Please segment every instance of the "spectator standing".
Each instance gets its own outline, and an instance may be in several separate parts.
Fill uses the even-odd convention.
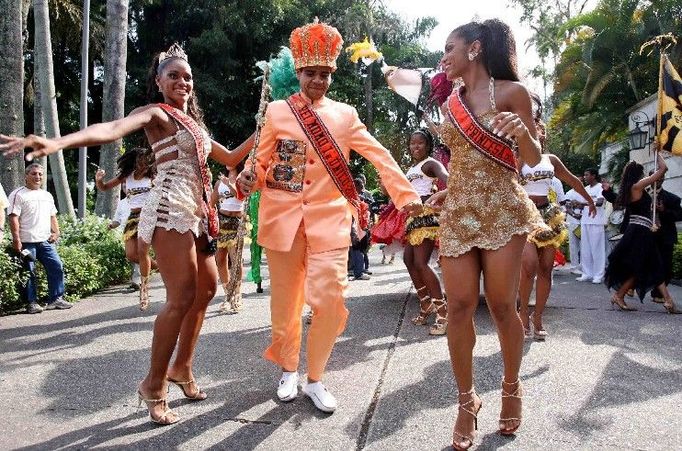
[[[576,190],[572,189],[566,193],[565,200],[566,215],[567,219],[569,235],[569,247],[570,265],[569,269],[573,274],[582,275],[580,262],[581,230],[582,204],[586,201]]]
[[[590,216],[587,204],[583,202],[583,208],[581,220],[581,238],[580,259],[582,270],[582,275],[576,279],[579,281],[590,281],[595,284],[602,284],[604,276],[606,263],[605,233],[606,217],[604,205],[605,200],[602,193],[602,186],[599,182],[599,176],[597,168],[589,168],[584,172],[585,189],[592,199],[597,209],[597,214],[594,216]]]
[[[27,251],[31,255],[25,259],[30,274],[25,291],[28,313],[40,313],[44,309],[37,303],[37,293],[35,275],[35,259],[44,266],[47,276],[49,300],[45,309],[68,309],[73,306],[63,298],[65,292],[63,266],[56,249],[55,244],[59,237],[60,232],[56,216],[57,212],[52,194],[40,188],[44,174],[41,164],[33,163],[25,169],[25,186],[18,188],[10,193],[8,212],[14,250],[18,252]]]
[[[0,243],[4,238],[4,230],[6,218],[6,214],[5,211],[8,205],[8,200],[6,195],[4,189],[0,183]]]
[[[371,211],[371,207],[375,202],[372,193],[366,189],[366,177],[361,173],[354,181],[359,194],[359,198],[370,208],[368,225],[366,243],[362,249],[364,266],[363,267],[363,273],[369,275],[373,274],[369,270],[369,260],[368,253],[371,246],[369,232],[373,224],[373,215]]]

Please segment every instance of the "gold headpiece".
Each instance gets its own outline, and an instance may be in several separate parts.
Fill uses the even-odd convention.
[[[161,52],[159,55],[159,64],[163,63],[166,60],[172,58],[179,58],[187,62],[188,62],[188,58],[186,53],[178,43],[173,43],[166,52]]]
[[[343,40],[340,34],[336,28],[327,24],[321,22],[316,18],[314,22],[295,29],[291,34],[290,39],[290,46],[293,56],[296,70],[306,67],[320,66],[329,67],[334,71],[337,69],[336,60],[342,50]]]

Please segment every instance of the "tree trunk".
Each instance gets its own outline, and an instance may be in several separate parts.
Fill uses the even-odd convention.
[[[107,0],[106,27],[105,35],[106,37],[105,54],[102,121],[107,122],[122,118],[124,114],[124,109],[126,74],[128,19],[128,0]],[[120,154],[122,139],[115,142],[101,146],[99,166],[106,172],[105,180],[111,178],[116,174],[116,159]],[[98,191],[95,206],[95,213],[99,216],[113,217],[120,195],[120,186],[108,191]]]
[[[35,42],[35,61],[37,65],[37,71],[40,82],[41,97],[40,99],[45,120],[45,128],[47,137],[52,138],[60,136],[54,79],[48,0],[34,0]],[[59,212],[75,217],[75,213],[69,187],[64,162],[62,150],[49,155],[52,176],[56,193]]]
[[[39,79],[37,76],[35,68],[35,60],[34,63],[34,74],[33,78],[34,90],[34,100],[33,105],[34,111],[34,116],[33,120],[34,124],[34,135],[39,136],[46,137],[44,117],[40,100],[41,96],[41,92]],[[36,158],[36,162],[42,166],[44,170],[44,174],[48,174],[48,160],[46,156]],[[47,179],[46,175],[42,180],[42,188],[47,189]]]
[[[369,132],[373,134],[374,133],[373,120],[373,107],[372,84],[372,64],[366,67],[366,76],[364,82],[364,89],[365,99],[367,114],[365,124]]]
[[[0,133],[8,135],[23,135],[24,131],[23,108],[23,76],[22,1],[18,0],[0,0],[0,53],[0,106]],[[0,181],[7,194],[24,183],[24,164],[23,153],[20,153],[12,157],[5,157],[0,154]]]

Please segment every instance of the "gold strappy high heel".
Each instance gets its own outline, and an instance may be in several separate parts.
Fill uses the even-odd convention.
[[[428,295],[421,298],[419,303],[420,307],[420,311],[418,315],[411,320],[414,325],[425,325],[429,317],[434,310],[434,306],[433,301]]]
[[[666,297],[663,305],[667,312],[667,313],[672,314],[681,314],[682,312],[682,311],[678,310],[675,305],[673,300],[671,296],[667,298]]]
[[[139,309],[142,311],[146,311],[149,307],[149,280],[150,276],[141,276],[141,279],[139,295]]]
[[[624,311],[636,311],[637,309],[633,307],[628,306],[625,302],[623,298],[619,298],[615,292],[611,299],[611,302],[612,306],[615,305],[621,310]]]
[[[429,335],[442,335],[446,334],[447,330],[447,304],[445,298],[441,299],[436,299],[432,300],[432,308],[436,314],[436,319],[429,331]]]
[[[540,341],[545,341],[548,335],[547,331],[543,328],[536,327],[535,322],[535,312],[530,315],[529,321],[529,325],[532,329],[532,334],[534,339]]]
[[[499,422],[499,433],[506,436],[515,434],[521,424],[521,415],[518,417],[512,417],[504,418],[500,417]],[[522,391],[522,386],[518,378],[515,382],[509,383],[503,380],[502,381],[502,401],[506,398],[511,398],[522,399],[523,394]],[[505,423],[509,422],[511,421],[516,421],[517,423],[515,427],[511,428],[505,428]],[[510,387],[517,387],[511,392],[505,389],[505,386]]]
[[[168,377],[167,376],[167,381],[174,384],[179,387],[182,391],[185,398],[192,400],[197,401],[205,400],[207,398],[207,394],[201,390],[199,386],[195,384],[196,386],[196,391],[193,395],[189,395],[185,388],[186,387],[196,382],[192,378],[188,381],[180,381],[174,380]]]
[[[153,399],[146,399],[142,394],[141,390],[138,387],[138,411],[141,407],[143,402],[146,404],[149,414],[151,421],[157,424],[165,426],[173,424],[179,421],[180,417],[174,411],[169,408],[167,402],[167,398]],[[150,407],[161,402],[163,407],[163,411],[161,416],[155,418],[152,415]],[[167,417],[172,414],[175,418],[171,420]]]
[[[473,388],[469,391],[464,393],[460,393],[458,397],[460,400],[462,396],[469,395],[470,399],[465,403],[459,402],[458,409],[472,416],[474,420],[474,431],[477,431],[477,415],[482,406],[482,402]],[[455,428],[453,431],[453,440],[452,445],[453,449],[460,451],[469,449],[473,445],[474,437],[474,432],[467,434],[459,432]],[[474,398],[478,398],[480,402],[477,408],[475,407]],[[455,439],[460,439],[458,444]]]

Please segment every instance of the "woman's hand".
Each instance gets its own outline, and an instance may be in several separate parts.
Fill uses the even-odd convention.
[[[423,209],[423,205],[420,200],[419,200],[408,203],[400,210],[410,215],[411,216],[416,216],[422,213]]]
[[[511,140],[516,140],[529,134],[528,129],[524,123],[517,114],[510,112],[500,112],[492,120],[493,131],[497,136]]]
[[[442,205],[445,199],[447,194],[447,190],[443,190],[435,193],[428,198],[425,205],[437,211],[439,211],[442,207]]]
[[[0,134],[0,152],[2,152],[5,157],[14,155],[26,148],[31,148],[34,150],[26,154],[25,158],[27,161],[31,161],[35,158],[45,156],[56,152],[60,149],[54,140],[34,135],[29,135],[23,138],[11,136],[8,136]]]
[[[593,218],[596,217],[597,211],[596,207],[593,201],[591,201],[588,206],[588,215]]]
[[[105,175],[105,171],[102,169],[98,169],[95,174],[95,181],[97,182],[101,182],[103,179]]]

